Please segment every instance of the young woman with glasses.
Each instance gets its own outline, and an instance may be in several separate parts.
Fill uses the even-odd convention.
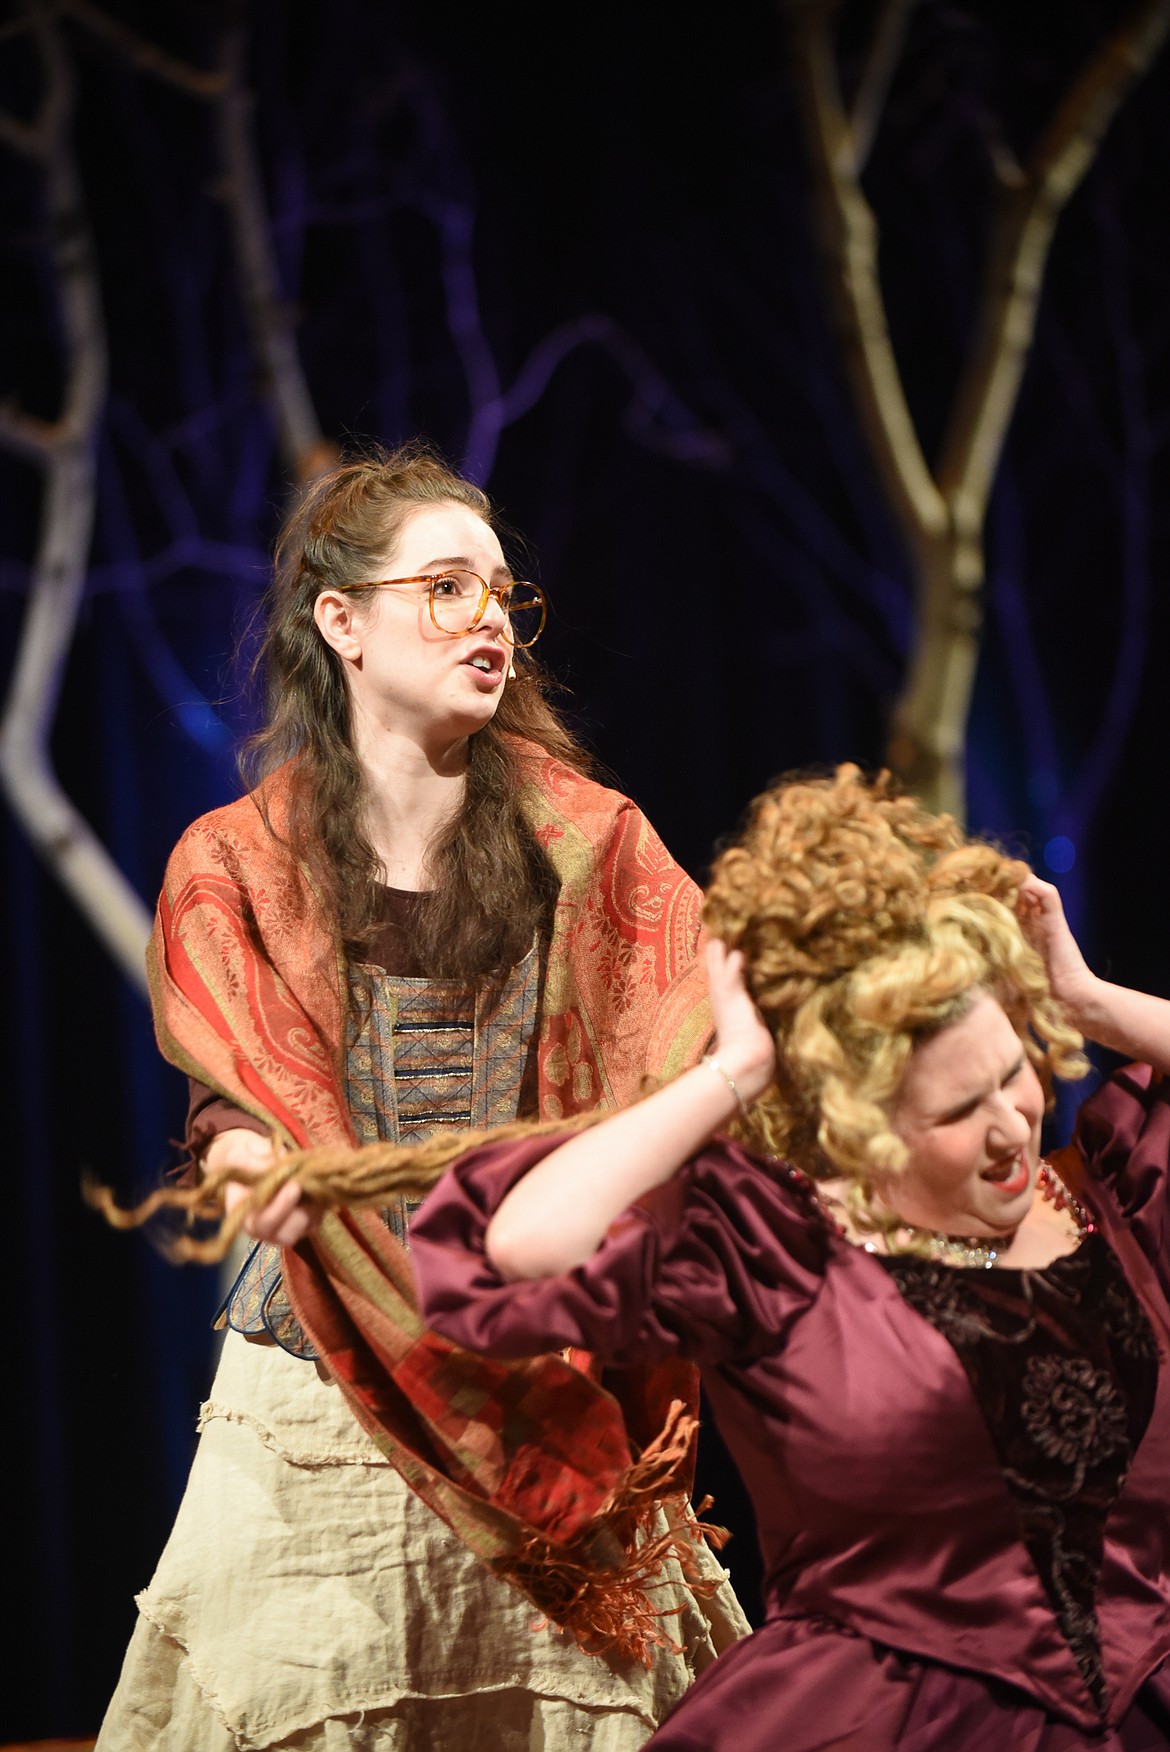
[[[696,949],[699,895],[632,803],[589,779],[582,754],[550,706],[531,651],[547,612],[540,588],[512,578],[487,496],[420,447],[347,463],[313,486],[279,540],[263,656],[270,696],[269,721],[250,747],[253,790],[189,828],[169,862],[149,961],[160,1046],[192,1079],[188,1138],[197,1170],[262,1168],[282,1147],[403,1141],[534,1117],[555,1119],[633,1098],[647,1069],[666,1074],[697,1058],[710,1027]],[[105,1750],[256,1747],[483,1752],[571,1744],[607,1752],[640,1746],[695,1672],[745,1625],[710,1559],[703,1608],[670,1562],[656,1596],[671,1631],[639,1642],[620,1631],[599,1659],[539,1619],[524,1488],[492,1471],[493,1440],[506,1421],[530,1431],[531,1464],[549,1462],[533,1513],[553,1510],[573,1445],[628,1438],[612,1398],[589,1376],[552,1358],[524,1376],[534,1396],[507,1399],[511,1377],[450,1346],[428,1352],[413,1299],[404,1200],[352,1219],[328,1254],[290,1194],[267,1211],[220,1316],[227,1333],[187,1493],[154,1580],[139,1598],[140,1618],[99,1745]],[[693,1381],[668,1368],[613,1381],[629,1431],[656,1428],[662,1403],[693,1395]]]

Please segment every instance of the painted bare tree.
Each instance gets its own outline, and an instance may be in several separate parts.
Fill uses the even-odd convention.
[[[72,150],[73,72],[54,9],[30,0],[23,19],[39,65],[42,91],[32,121],[0,115],[0,140],[37,166],[43,183],[46,244],[57,301],[64,385],[58,418],[46,421],[6,403],[0,410],[0,444],[35,464],[45,477],[39,535],[21,639],[0,727],[0,779],[12,808],[35,844],[132,981],[145,989],[142,954],[149,928],[149,913],[90,826],[62,790],[49,754],[49,736],[84,588],[94,520],[96,450],[107,390],[107,353],[102,303],[86,205]]]
[[[53,770],[47,743],[86,582],[96,506],[95,458],[105,410],[107,368],[101,293],[72,146],[74,63],[69,32],[81,32],[117,62],[204,111],[213,126],[221,174],[214,192],[224,205],[232,241],[236,284],[247,319],[258,387],[272,414],[281,465],[296,489],[330,466],[339,453],[322,431],[298,348],[294,300],[282,287],[254,125],[245,8],[235,8],[210,65],[203,67],[158,45],[91,0],[25,0],[25,28],[37,41],[44,70],[44,99],[34,123],[0,116],[0,139],[44,168],[48,240],[60,304],[66,387],[63,412],[56,422],[39,421],[11,409],[0,410],[0,442],[44,467],[47,484],[41,507],[41,544],[0,740],[0,776],[17,817],[133,985],[144,988],[142,953],[149,927],[149,912],[62,788]],[[399,88],[398,101],[424,114],[426,149],[392,178],[386,204],[416,207],[433,226],[440,243],[442,288],[450,340],[462,368],[468,403],[464,467],[482,481],[490,477],[502,432],[539,401],[561,363],[582,346],[602,349],[629,386],[626,426],[639,442],[687,464],[718,465],[728,461],[720,439],[695,420],[640,346],[604,313],[589,314],[560,325],[540,340],[505,384],[482,324],[473,254],[475,204],[445,117],[425,78],[414,77]],[[214,717],[204,701],[192,710],[194,688],[151,618],[145,573],[138,578],[128,624],[149,650],[151,677],[164,688],[171,677],[169,704],[189,723]],[[198,538],[181,555],[188,566],[208,560],[210,544]]]
[[[825,271],[842,335],[846,370],[868,445],[909,550],[917,588],[917,637],[891,730],[888,753],[893,766],[931,806],[965,813],[965,740],[983,617],[987,507],[1033,337],[1042,282],[1055,227],[1128,92],[1150,66],[1170,31],[1170,0],[1142,0],[1097,51],[1069,89],[1023,164],[1014,158],[999,130],[988,130],[995,189],[975,331],[952,401],[938,457],[932,467],[922,451],[889,332],[878,267],[879,225],[861,184],[916,0],[882,0],[852,103],[843,96],[835,43],[837,0],[786,0]]]
[[[295,482],[307,483],[330,466],[338,454],[322,432],[297,348],[291,301],[282,296],[270,233],[270,222],[252,125],[253,99],[247,76],[248,31],[238,21],[224,32],[216,68],[204,69],[165,51],[88,0],[61,0],[61,10],[110,46],[115,53],[140,72],[212,107],[223,177],[222,190],[233,237],[237,275],[260,372],[261,385],[276,420],[282,459]]]
[[[41,64],[43,92],[33,121],[0,114],[0,140],[40,167],[43,179],[46,239],[60,315],[64,386],[61,414],[49,422],[7,405],[0,407],[0,444],[40,466],[45,476],[38,547],[18,653],[0,727],[0,780],[15,814],[131,983],[145,992],[144,950],[150,927],[150,912],[63,789],[52,766],[49,738],[84,590],[95,516],[97,446],[104,412],[108,371],[102,300],[86,205],[72,147],[74,68],[61,21],[68,17],[103,40],[139,70],[213,106],[239,280],[265,395],[273,410],[284,464],[295,482],[308,482],[337,454],[321,433],[296,348],[291,312],[279,294],[262,183],[249,124],[251,101],[245,78],[245,36],[239,28],[225,34],[220,68],[205,70],[166,53],[85,0],[26,0],[24,24]]]

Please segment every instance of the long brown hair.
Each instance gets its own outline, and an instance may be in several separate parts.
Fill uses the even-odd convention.
[[[264,635],[256,663],[267,689],[267,723],[243,748],[240,770],[251,785],[296,756],[290,849],[308,866],[352,965],[365,957],[378,926],[380,866],[364,829],[364,778],[353,747],[348,690],[340,659],[319,634],[312,611],[322,589],[367,582],[391,554],[406,522],[419,508],[447,504],[465,505],[495,530],[499,523],[486,493],[448,468],[426,445],[416,442],[389,453],[378,451],[346,462],[312,484],[278,538]],[[556,894],[556,880],[525,820],[519,802],[523,739],[583,772],[590,763],[547,699],[548,680],[527,651],[514,653],[515,680],[508,681],[493,719],[471,736],[462,807],[431,848],[432,902],[422,913],[414,950],[425,975],[476,982],[499,977],[526,953],[536,932],[547,926]],[[352,590],[359,601],[372,593]]]

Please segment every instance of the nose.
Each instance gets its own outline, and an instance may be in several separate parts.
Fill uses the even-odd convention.
[[[507,622],[507,617],[501,601],[501,590],[505,587],[488,585],[488,599],[480,622],[480,626],[496,632],[502,631]]]
[[[993,1155],[1006,1154],[1025,1147],[1031,1138],[1034,1120],[1032,1114],[1025,1105],[1001,1092],[994,1108],[988,1130],[988,1151]]]

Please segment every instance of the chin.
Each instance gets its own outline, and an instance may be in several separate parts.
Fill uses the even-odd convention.
[[[483,708],[478,711],[466,711],[459,714],[458,721],[451,727],[454,736],[469,737],[484,729],[493,720],[498,704],[498,699],[483,701]]]
[[[980,1199],[977,1210],[972,1212],[972,1218],[977,1219],[981,1226],[999,1234],[1011,1232],[1020,1224],[1030,1207],[1034,1191],[1034,1178],[1030,1178],[1028,1186],[1012,1197],[997,1197],[994,1203],[985,1197]]]

